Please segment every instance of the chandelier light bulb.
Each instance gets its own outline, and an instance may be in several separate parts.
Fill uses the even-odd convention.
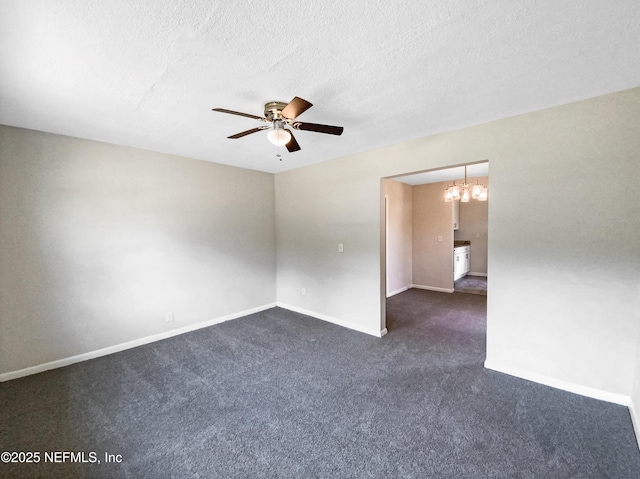
[[[469,202],[470,198],[469,190],[466,186],[463,190],[463,191],[460,202]]]
[[[445,196],[445,202],[452,202],[453,200],[453,196],[450,188],[449,188],[444,191],[446,191]]]

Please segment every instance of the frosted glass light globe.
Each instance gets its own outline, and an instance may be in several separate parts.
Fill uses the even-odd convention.
[[[267,135],[269,140],[274,144],[278,146],[282,146],[287,144],[291,140],[291,135],[289,131],[285,129],[279,128],[275,128],[270,130]]]

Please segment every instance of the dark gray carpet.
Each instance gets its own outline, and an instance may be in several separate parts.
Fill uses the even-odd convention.
[[[156,343],[45,373],[0,384],[0,451],[70,451],[96,453],[102,464],[50,463],[0,466],[1,477],[261,478],[266,477],[299,478],[635,478],[640,477],[640,457],[627,408],[567,393],[484,369],[486,296],[411,290],[388,299],[388,335],[381,340],[278,308]],[[122,463],[104,464],[104,452],[122,455]]]
[[[487,278],[485,277],[471,276],[467,275],[454,282],[454,290],[457,292],[473,294],[487,295]]]

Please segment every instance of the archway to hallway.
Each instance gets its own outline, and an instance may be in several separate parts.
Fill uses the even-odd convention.
[[[381,250],[380,254],[381,286],[381,331],[387,328],[386,305],[387,299],[410,289],[420,289],[444,293],[452,293],[456,290],[468,294],[486,294],[488,271],[488,213],[490,201],[445,202],[444,194],[447,186],[464,184],[466,167],[466,181],[469,185],[482,184],[489,187],[488,160],[381,179]],[[454,245],[459,247],[456,251],[462,255],[454,255]]]

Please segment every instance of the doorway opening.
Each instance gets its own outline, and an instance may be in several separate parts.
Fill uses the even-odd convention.
[[[457,200],[445,202],[445,190],[452,185],[461,185],[466,177],[469,186],[477,183],[489,186],[489,161],[484,161],[385,178],[381,179],[381,304],[381,330],[386,329],[386,299],[410,289],[421,289],[445,293],[487,294],[488,266],[488,215],[490,199],[486,201],[471,199],[468,203]]]

